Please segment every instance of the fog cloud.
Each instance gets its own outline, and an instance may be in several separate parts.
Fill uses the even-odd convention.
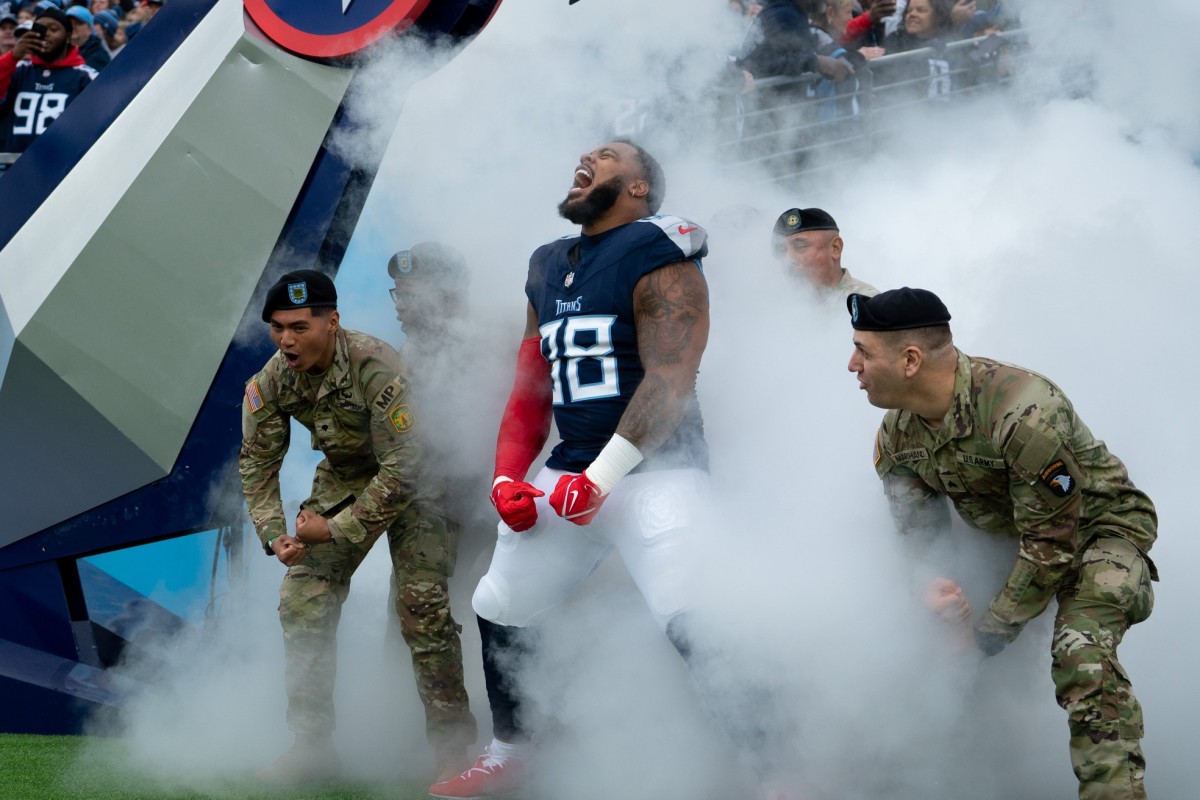
[[[818,794],[846,798],[1061,798],[1075,791],[1066,749],[1067,727],[1049,679],[1049,613],[1033,623],[1010,649],[986,663],[957,650],[912,597],[914,568],[894,533],[869,456],[878,418],[846,370],[851,336],[844,309],[821,305],[786,279],[767,247],[774,216],[790,206],[823,206],[840,222],[849,270],[882,289],[908,285],[933,289],[948,303],[960,348],[1029,367],[1054,379],[1157,504],[1163,540],[1152,552],[1163,574],[1155,615],[1128,635],[1121,655],[1146,710],[1149,792],[1170,799],[1193,794],[1184,748],[1200,708],[1186,671],[1200,654],[1191,632],[1196,608],[1183,566],[1195,560],[1188,459],[1196,444],[1189,402],[1200,387],[1183,354],[1200,331],[1188,300],[1197,291],[1195,210],[1200,207],[1194,59],[1162,45],[1162,26],[1193,31],[1196,9],[1177,0],[1153,14],[1120,14],[1114,2],[1030,4],[1035,74],[1023,77],[1018,92],[924,116],[857,163],[783,187],[721,174],[702,125],[652,135],[669,180],[664,210],[707,224],[724,209],[748,202],[762,214],[745,228],[714,226],[706,268],[713,296],[713,329],[698,385],[713,454],[711,523],[703,531],[706,558],[696,571],[702,606],[741,667],[730,683],[761,679],[774,689],[790,765]],[[407,91],[407,100],[339,278],[344,324],[400,341],[388,298],[387,256],[420,240],[444,240],[464,252],[472,272],[461,298],[471,323],[468,352],[442,373],[476,387],[444,402],[462,424],[453,452],[484,513],[495,431],[523,321],[525,262],[535,246],[573,230],[553,212],[569,185],[578,154],[604,142],[625,101],[638,97],[664,104],[701,93],[738,37],[720,2],[588,0],[578,4],[508,1],[479,39],[429,78],[371,84],[371,92]],[[543,630],[544,649],[527,680],[549,727],[544,781],[572,799],[730,794],[748,778],[618,564],[611,563]],[[128,730],[136,766],[174,782],[233,780],[276,756],[288,739],[283,723],[282,651],[274,607],[279,565],[256,558],[243,611],[179,649],[134,710]],[[422,721],[405,653],[384,648],[388,562],[380,546],[358,574],[341,624],[338,743],[349,766],[367,779],[419,781],[429,769]],[[958,527],[937,556],[981,610],[1006,576],[1014,550]],[[487,554],[462,562],[454,584],[472,698],[486,734],[488,722],[470,596]],[[284,484],[291,503],[305,497],[312,464],[297,456]],[[1085,78],[1087,94],[1050,92],[1066,73]],[[485,551],[493,531],[479,523],[466,532],[472,552]]]

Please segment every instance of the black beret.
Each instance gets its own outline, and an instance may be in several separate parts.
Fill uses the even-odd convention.
[[[45,5],[41,5],[34,10],[35,19],[48,18],[52,19],[62,25],[69,34],[73,28],[72,18],[59,8],[51,3],[46,3]]]
[[[802,231],[823,230],[839,230],[836,221],[825,211],[818,208],[810,208],[806,209],[792,208],[782,213],[777,220],[774,227],[774,235],[778,237],[785,237]]]
[[[850,313],[852,326],[855,330],[872,331],[894,331],[942,325],[950,323],[951,315],[943,302],[933,293],[927,290],[905,287],[898,289],[885,291],[873,297],[861,294],[850,294],[847,299],[847,307]]]
[[[267,292],[262,314],[263,321],[269,322],[273,311],[299,308],[337,307],[337,294],[332,279],[324,273],[306,269],[283,274]]]
[[[445,282],[461,282],[467,275],[466,261],[462,254],[451,246],[436,242],[422,242],[415,245],[409,250],[398,251],[388,262],[388,274],[394,279],[415,276],[425,277]]]

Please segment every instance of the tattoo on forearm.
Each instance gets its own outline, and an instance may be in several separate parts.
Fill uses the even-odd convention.
[[[679,417],[664,418],[670,391],[666,381],[660,376],[651,374],[646,376],[631,399],[622,416],[616,432],[644,452],[652,450],[662,443],[679,422]]]

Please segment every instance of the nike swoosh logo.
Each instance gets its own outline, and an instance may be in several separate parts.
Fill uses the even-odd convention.
[[[573,490],[569,492],[569,499],[567,505],[567,509],[574,509],[577,497],[578,497],[578,490]]]
[[[680,234],[687,234],[697,229],[699,226],[685,227],[681,224],[677,229]]]

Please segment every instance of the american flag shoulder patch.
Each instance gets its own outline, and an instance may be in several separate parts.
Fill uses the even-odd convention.
[[[258,386],[257,381],[252,381],[246,386],[245,393],[246,401],[251,411],[256,412],[260,410],[265,406]]]

